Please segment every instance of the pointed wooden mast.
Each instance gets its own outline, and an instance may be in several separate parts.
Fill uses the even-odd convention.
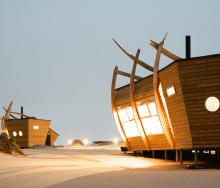
[[[152,72],[153,72],[153,67],[152,67],[144,62],[140,60],[135,56],[134,56],[131,54],[130,54],[120,45],[119,44],[115,39],[112,39],[115,43],[128,57],[134,61],[138,62],[136,63],[138,64],[145,68],[146,69]]]
[[[115,91],[117,77],[118,67],[116,66],[113,72],[112,82],[111,89],[111,97],[112,107],[112,111],[116,125],[118,129],[120,135],[125,144],[128,148],[129,150],[129,143],[124,130],[122,124],[122,123],[119,117],[118,111],[116,105],[116,89]]]
[[[136,124],[138,129],[140,133],[145,146],[148,151],[150,148],[150,146],[149,141],[145,132],[144,127],[141,120],[136,103],[134,98],[135,90],[135,84],[134,82],[136,69],[137,65],[137,61],[134,61],[134,62],[131,74],[130,83],[130,99],[134,115]],[[141,49],[138,49],[135,57],[136,57],[137,60],[139,58],[140,50]]]
[[[118,70],[117,73],[119,75],[120,75],[131,78],[131,74],[128,73],[123,71]],[[137,80],[143,79],[143,77],[138,76],[134,75],[134,79]]]
[[[169,51],[162,47],[161,49],[161,53],[166,56],[173,60],[176,60],[183,59],[179,57]],[[157,50],[158,50],[159,44],[156,42],[152,40],[151,41],[150,45]]]
[[[154,67],[153,78],[153,86],[155,103],[157,108],[158,114],[159,117],[161,122],[164,133],[166,137],[171,148],[172,150],[174,147],[174,139],[171,130],[171,126],[169,121],[168,120],[162,101],[160,97],[159,90],[159,69],[160,59],[161,53],[165,39],[167,35],[167,33],[164,38],[158,45],[155,61]]]

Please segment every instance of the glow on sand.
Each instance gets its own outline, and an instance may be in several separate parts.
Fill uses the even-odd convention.
[[[68,146],[70,146],[72,144],[72,140],[68,140]]]
[[[114,144],[118,144],[118,141],[120,141],[116,138],[114,138],[113,141]]]
[[[89,144],[89,140],[88,139],[84,139],[83,142],[86,146],[87,145]]]

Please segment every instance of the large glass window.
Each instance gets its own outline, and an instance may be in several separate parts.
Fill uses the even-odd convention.
[[[151,116],[153,116],[157,115],[157,111],[156,107],[155,102],[152,102],[148,104],[149,109],[151,114]]]
[[[148,107],[145,103],[141,103],[143,104],[138,105],[138,111],[141,118],[143,117],[150,116],[149,109],[148,111]]]
[[[120,120],[122,123],[125,133],[127,137],[133,137],[140,136],[139,130],[138,129],[134,118],[134,114],[133,110],[131,106],[128,106],[124,107],[120,107],[118,110],[118,112]]]
[[[138,111],[141,118],[142,123],[144,127],[145,132],[149,135],[152,134],[162,134],[163,132],[163,131],[160,120],[158,116],[157,109],[155,103],[156,102],[143,102],[139,104],[137,102]]]
[[[123,108],[118,111],[121,122],[124,122],[129,121],[127,112],[125,108]]]
[[[144,118],[143,117],[142,122],[144,126],[146,133],[147,134],[158,134],[163,133],[163,130],[158,116],[151,116],[153,117]]]
[[[123,124],[124,129],[126,133],[127,137],[133,137],[140,136],[140,134],[136,125],[136,123],[133,119],[133,121],[125,122]]]

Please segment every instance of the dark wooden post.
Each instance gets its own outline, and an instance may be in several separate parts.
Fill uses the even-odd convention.
[[[183,165],[183,149],[180,149],[180,164]]]
[[[164,159],[167,160],[167,150],[165,150],[164,153]]]
[[[152,150],[152,158],[155,158],[155,150]]]
[[[194,160],[195,163],[195,167],[198,163],[198,151],[199,150],[195,149],[195,154],[194,158],[195,162]]]
[[[216,160],[219,161],[220,159],[220,148],[217,148],[216,151]]]
[[[176,162],[180,161],[179,160],[179,152],[180,151],[176,150]]]

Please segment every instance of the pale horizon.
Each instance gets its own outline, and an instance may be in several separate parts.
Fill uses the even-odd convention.
[[[151,39],[158,42],[168,33],[164,46],[172,52],[184,58],[185,54],[185,36],[190,34],[192,43],[191,56],[195,57],[220,53],[220,19],[218,11],[220,3],[216,0],[210,1],[173,1],[106,1],[97,0],[91,1],[58,1],[54,0],[44,1],[22,1],[0,1],[0,21],[1,25],[0,36],[0,60],[1,64],[0,75],[1,85],[0,106],[7,106],[10,101],[14,102],[13,111],[20,111],[20,106],[24,106],[24,113],[42,119],[50,119],[54,130],[61,135],[55,144],[66,144],[69,139],[111,140],[116,137],[120,140],[112,115],[110,94],[112,74],[115,65],[119,66],[120,70],[130,72],[132,63],[113,42],[111,38],[114,38],[133,55],[138,48],[142,49],[140,57],[147,63],[153,65],[156,51],[149,45]],[[169,58],[162,58],[162,68],[172,62]],[[145,77],[149,72],[138,67],[138,74]],[[118,85],[130,82],[122,77]],[[0,108],[0,116],[5,112]]]

